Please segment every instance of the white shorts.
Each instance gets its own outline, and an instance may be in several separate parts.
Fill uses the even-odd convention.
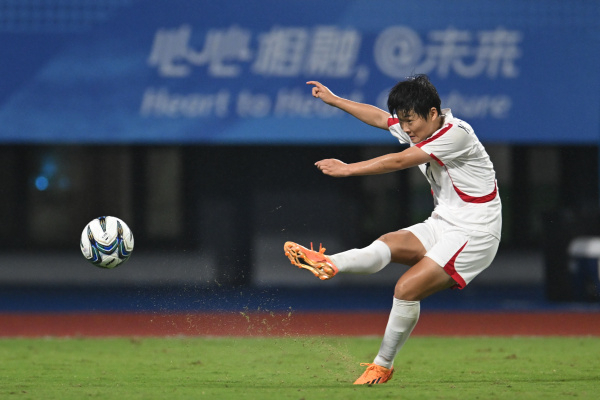
[[[428,252],[424,255],[433,260],[445,270],[456,282],[455,287],[462,289],[473,279],[490,265],[496,255],[500,240],[489,233],[470,230],[453,225],[438,216],[434,215],[425,221],[403,229],[412,232],[420,241]]]

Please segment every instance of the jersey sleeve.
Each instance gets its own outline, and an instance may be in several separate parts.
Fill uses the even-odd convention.
[[[398,118],[390,117],[388,120],[388,128],[391,134],[398,139],[400,143],[405,144],[412,144],[409,136],[401,129],[400,124]]]
[[[472,136],[465,130],[457,127],[452,124],[447,124],[430,138],[421,142],[416,145],[432,157],[441,165],[460,157],[470,152],[473,143]]]

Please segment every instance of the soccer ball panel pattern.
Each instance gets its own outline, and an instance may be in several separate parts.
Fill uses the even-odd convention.
[[[132,232],[125,222],[118,218],[110,216],[103,216],[93,220],[87,224],[82,233],[80,242],[80,246],[82,253],[86,259],[94,265],[98,267],[110,269],[117,267],[128,260],[134,248],[134,238]]]

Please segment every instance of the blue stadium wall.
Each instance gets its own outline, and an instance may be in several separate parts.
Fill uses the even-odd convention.
[[[600,99],[600,8],[596,2],[583,0],[561,1],[506,0],[408,1],[365,0],[293,1],[91,0],[0,0],[0,143],[185,144],[391,144],[393,138],[358,128],[349,116],[312,100],[304,82],[319,79],[338,94],[385,108],[386,93],[396,81],[414,73],[427,73],[439,89],[444,105],[477,127],[481,139],[488,143],[561,143],[594,144],[598,142]]]

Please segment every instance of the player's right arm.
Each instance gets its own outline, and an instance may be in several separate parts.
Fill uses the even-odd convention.
[[[312,92],[313,97],[320,99],[327,104],[338,108],[350,114],[366,124],[382,129],[388,130],[388,119],[391,117],[389,113],[377,107],[367,104],[355,102],[335,95],[325,86],[319,82],[315,81],[308,81],[307,85],[313,85]]]

